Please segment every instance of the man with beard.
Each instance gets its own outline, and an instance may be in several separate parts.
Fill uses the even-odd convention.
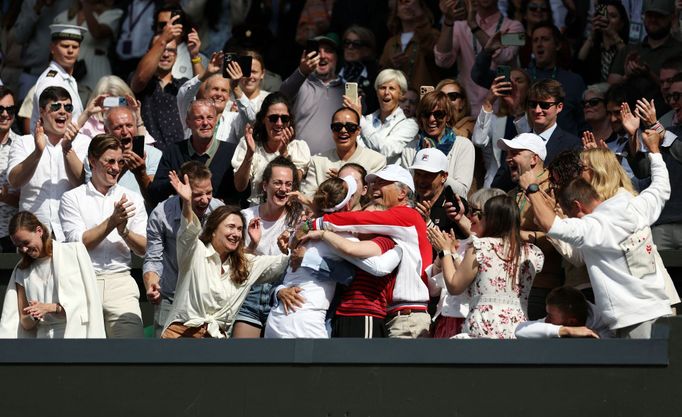
[[[532,208],[527,195],[542,190],[541,194],[553,208],[555,204],[550,187],[549,174],[543,161],[547,159],[547,152],[544,141],[541,136],[533,133],[523,133],[510,140],[502,139],[498,142],[498,146],[506,151],[506,162],[510,172],[512,181],[518,185],[520,176],[527,172],[532,173],[538,185],[532,190],[525,190],[518,186],[509,192],[510,196],[514,197],[519,207],[521,223],[521,237],[523,241],[534,244],[540,248],[545,256],[545,261],[542,271],[536,274],[529,297],[527,315],[530,320],[535,320],[545,316],[545,300],[548,293],[554,288],[561,286],[564,280],[564,276],[561,265],[562,258],[547,239],[545,234],[536,223]]]
[[[180,198],[176,195],[169,198],[155,208],[150,215],[147,227],[147,247],[143,265],[143,279],[146,290],[146,295],[149,302],[154,305],[154,328],[156,337],[160,337],[164,325],[173,302],[178,274],[176,246],[176,238],[180,225],[181,215],[181,203]],[[183,164],[180,171],[183,178],[187,175],[192,192],[192,209],[203,225],[209,214],[216,208],[223,205],[221,201],[213,198],[213,187],[211,183],[211,171],[199,161],[190,161]]]
[[[154,177],[162,154],[159,150],[149,145],[144,144],[144,155],[140,156],[133,152],[133,143],[134,137],[138,135],[137,124],[136,118],[132,110],[126,106],[113,107],[106,115],[104,122],[106,132],[118,138],[122,146],[125,163],[118,181],[119,184],[142,195],[146,201],[149,199],[147,189]]]
[[[314,38],[319,44],[319,51],[305,51],[301,58],[299,66],[293,74],[283,82],[279,91],[292,100],[293,104],[293,112],[296,116],[295,128],[297,139],[303,139],[308,145],[312,156],[334,147],[334,143],[325,135],[320,135],[327,130],[327,122],[338,108],[343,106],[344,85],[336,75],[338,39],[334,34]]]
[[[169,172],[179,170],[183,163],[192,160],[200,161],[211,170],[213,187],[216,197],[222,199],[226,204],[230,203],[241,206],[248,196],[251,187],[247,187],[246,193],[237,191],[234,182],[234,174],[230,164],[236,148],[235,144],[217,140],[213,136],[215,124],[217,119],[215,106],[212,100],[200,99],[192,102],[188,111],[186,122],[192,133],[189,139],[172,144],[164,150],[155,177],[148,189],[149,197],[153,204],[157,204],[170,196],[174,191],[170,183]]]
[[[57,241],[63,241],[64,237],[58,215],[60,199],[65,192],[83,183],[84,175],[84,160],[87,154],[88,138],[77,134],[70,124],[74,108],[69,92],[61,87],[47,87],[42,93],[38,102],[40,115],[34,135],[26,135],[12,142],[9,157],[8,180],[11,186],[20,190],[19,210],[32,212],[54,235]]]
[[[180,88],[188,78],[173,78],[172,69],[177,57],[177,43],[176,39],[182,32],[182,25],[177,24],[177,18],[173,18],[169,24],[164,25],[162,32],[153,39],[150,49],[141,59],[136,70],[131,77],[130,86],[142,103],[141,113],[145,126],[149,133],[156,141],[155,146],[161,150],[185,138],[184,132],[177,106],[177,95]]]
[[[671,108],[675,105],[669,100],[674,97],[670,92],[673,77],[682,72],[682,57],[677,57],[668,60],[663,63],[659,73],[660,90],[662,96]],[[667,128],[679,123],[682,121],[676,114],[676,110],[672,108],[660,117],[659,121],[664,128]]]
[[[616,54],[611,67],[608,82],[614,84],[622,81],[624,77],[639,70],[649,70],[654,74],[658,75],[662,65],[666,60],[682,55],[682,43],[671,35],[672,22],[675,15],[675,0],[645,0],[644,12],[644,25],[647,35],[641,44],[622,49]]]
[[[143,329],[137,284],[131,274],[131,251],[139,256],[144,256],[147,241],[146,236],[147,216],[142,198],[139,194],[119,186],[117,182],[124,165],[123,152],[120,142],[116,137],[108,134],[101,134],[93,138],[88,149],[88,161],[92,171],[91,181],[63,194],[59,211],[59,216],[66,239],[70,242],[82,242],[87,249],[94,268],[103,309],[106,333],[108,338],[134,338],[143,337]]]
[[[460,202],[466,207],[466,200],[462,197],[458,197],[446,182],[448,175],[448,160],[444,153],[435,148],[427,148],[419,151],[416,155],[412,164],[408,169],[412,171],[417,199],[416,207],[429,226],[434,225],[446,233],[454,229],[457,239],[463,239],[467,237],[459,227],[457,223],[446,214],[453,209],[460,210]]]

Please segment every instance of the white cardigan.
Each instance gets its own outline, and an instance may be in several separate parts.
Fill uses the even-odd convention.
[[[101,301],[98,293],[94,269],[85,246],[81,242],[60,243],[53,240],[53,252],[52,259],[59,303],[64,309],[67,318],[64,338],[106,338],[105,333]],[[6,291],[0,324],[0,338],[29,338],[37,336],[35,330],[27,331],[21,327],[18,306],[15,278],[16,266]]]

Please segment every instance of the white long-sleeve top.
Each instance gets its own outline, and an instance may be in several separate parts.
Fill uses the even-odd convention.
[[[594,293],[597,310],[611,329],[617,329],[671,314],[668,298],[665,291],[664,275],[653,254],[653,242],[643,239],[639,246],[628,244],[635,233],[646,228],[656,221],[670,195],[670,186],[667,168],[660,154],[648,154],[651,162],[652,184],[637,197],[623,190],[602,203],[591,213],[581,218],[562,219],[556,217],[548,235],[571,244],[581,251],[590,276]]]
[[[439,296],[439,301],[436,308],[436,312],[433,317],[434,322],[439,315],[449,317],[466,318],[469,312],[469,298],[466,291],[459,295],[453,295],[449,293],[446,287],[442,271],[437,274],[433,274],[433,264],[426,268],[428,279],[429,290],[431,297]],[[456,262],[461,262],[466,250],[471,246],[472,238],[470,238],[460,241],[460,245],[457,251],[451,255]]]
[[[260,256],[246,255],[249,264],[249,273],[245,282],[238,284],[231,279],[232,272],[229,263],[222,263],[219,255],[210,243],[205,244],[198,239],[202,229],[198,218],[193,212],[191,223],[183,215],[177,239],[177,252],[179,273],[174,302],[164,329],[174,322],[179,322],[189,327],[197,327],[207,324],[208,333],[214,338],[224,338],[220,330],[227,332],[250,288],[254,283],[273,281],[283,273],[288,261],[288,255]]]
[[[367,147],[380,153],[385,156],[388,164],[398,163],[403,150],[408,144],[414,140],[418,132],[418,126],[415,120],[411,118],[407,118],[400,107],[397,107],[382,123],[380,116],[380,110],[375,111],[374,113],[364,116],[360,119],[361,135],[358,140]]]
[[[516,338],[559,338],[559,331],[562,326],[546,322],[546,317],[533,321],[520,322],[515,331]],[[594,305],[588,302],[588,314],[585,326],[598,334],[600,338],[612,338],[616,336],[608,327],[596,310]]]

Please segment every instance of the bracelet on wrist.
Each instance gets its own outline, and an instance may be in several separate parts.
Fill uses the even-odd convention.
[[[198,64],[202,61],[200,56],[196,56],[196,57],[191,58],[191,62],[194,64]]]

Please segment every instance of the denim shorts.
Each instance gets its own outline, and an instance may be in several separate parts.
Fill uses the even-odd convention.
[[[245,322],[257,327],[264,328],[271,308],[270,304],[271,298],[271,293],[274,289],[273,283],[265,283],[263,284],[256,284],[251,287],[236,317],[235,321]]]

